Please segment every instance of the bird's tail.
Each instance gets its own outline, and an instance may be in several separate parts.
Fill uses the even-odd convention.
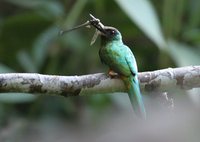
[[[140,92],[139,84],[137,76],[131,76],[129,77],[124,77],[122,78],[125,84],[125,85],[127,88],[128,93],[129,97],[130,100],[133,108],[136,114],[145,119],[146,119],[146,113],[143,101],[142,96]]]

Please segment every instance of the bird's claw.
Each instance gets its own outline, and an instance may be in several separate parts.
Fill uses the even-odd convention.
[[[119,78],[119,77],[118,73],[117,73],[110,69],[108,72],[108,74],[111,79],[115,78]]]

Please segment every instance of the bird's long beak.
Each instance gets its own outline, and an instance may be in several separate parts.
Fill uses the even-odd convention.
[[[92,23],[91,21],[91,25],[95,27],[96,29],[91,41],[90,45],[93,45],[100,34],[104,34],[105,33],[104,26],[103,24],[99,22],[100,23]]]
[[[93,45],[98,37],[98,36],[103,34],[104,35],[105,35],[106,37],[107,33],[104,27],[105,27],[100,21],[100,20],[95,18],[94,16],[90,14],[90,16],[93,20],[90,21],[90,23],[94,28],[95,26],[96,30],[91,41],[90,45]]]
[[[90,14],[90,18],[91,16],[92,20],[90,20],[90,25],[91,25],[97,29],[100,33],[105,34],[106,34],[106,32],[104,28],[105,26],[101,23],[99,19],[95,18],[94,16]]]

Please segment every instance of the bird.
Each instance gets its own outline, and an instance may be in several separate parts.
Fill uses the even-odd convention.
[[[138,72],[136,60],[133,53],[129,47],[124,44],[122,40],[122,36],[118,29],[108,26],[94,25],[96,28],[97,33],[96,31],[95,40],[94,38],[92,42],[93,44],[97,37],[97,35],[100,35],[101,41],[100,43],[99,56],[102,63],[107,65],[110,68],[108,73],[111,77],[117,74],[123,81],[128,93],[130,101],[135,112],[138,116],[143,118],[146,119],[146,112],[141,92],[140,91],[139,83],[138,78]]]
[[[123,81],[128,93],[130,101],[134,110],[139,117],[146,119],[146,112],[145,107],[143,101],[142,95],[140,91],[139,83],[138,78],[138,72],[136,60],[130,48],[124,44],[122,40],[122,36],[118,29],[115,28],[110,26],[105,26],[101,23],[99,19],[95,18],[91,13],[90,16],[92,19],[82,24],[71,29],[65,31],[61,31],[60,34],[66,33],[80,28],[81,27],[88,26],[92,25],[96,30],[91,42],[91,45],[94,44],[98,36],[100,35],[101,39],[101,46],[99,50],[99,55],[101,62],[109,66],[109,70],[108,74],[112,77],[118,75]]]

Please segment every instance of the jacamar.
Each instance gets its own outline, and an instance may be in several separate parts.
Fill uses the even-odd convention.
[[[113,76],[113,73],[117,73],[118,75],[123,81],[127,90],[130,100],[134,110],[137,114],[143,118],[146,118],[146,113],[142,97],[140,90],[138,78],[138,71],[136,61],[134,56],[132,52],[129,47],[124,44],[122,40],[122,36],[120,32],[116,28],[107,26],[105,26],[97,19],[91,15],[89,15],[93,18],[93,22],[92,20],[88,22],[90,25],[94,26],[97,30],[95,35],[92,41],[93,44],[99,34],[101,38],[101,46],[99,51],[99,55],[102,63],[108,65],[110,69],[109,74],[109,75]]]

